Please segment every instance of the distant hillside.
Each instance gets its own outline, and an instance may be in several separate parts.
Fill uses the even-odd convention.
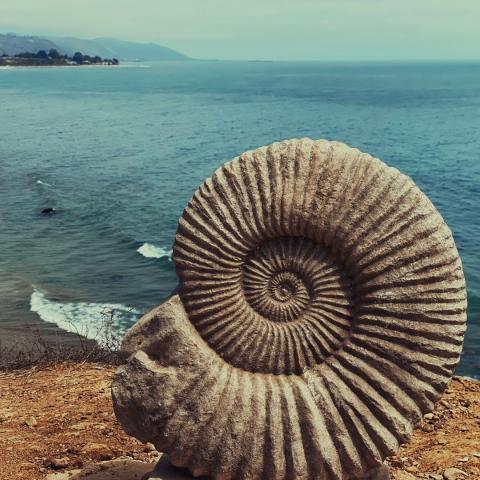
[[[21,53],[28,52],[35,53],[41,50],[49,51],[51,49],[58,49],[58,46],[54,43],[51,40],[35,36],[22,36],[8,33],[10,34],[0,34],[0,55],[6,54],[9,55],[15,55]]]
[[[148,60],[186,60],[189,58],[178,52],[167,47],[152,43],[141,43],[131,42],[109,38],[99,38],[91,40],[86,40],[70,37],[65,38],[60,38],[52,39],[59,45],[62,50],[71,55],[77,51],[90,55],[99,55],[103,57],[113,58],[114,57],[125,61]]]
[[[167,47],[152,43],[141,43],[131,42],[109,38],[99,38],[91,40],[77,38],[73,37],[57,38],[52,38],[48,39],[35,36],[21,36],[13,34],[0,35],[0,54],[14,55],[19,53],[28,52],[35,53],[41,50],[48,51],[53,48],[64,54],[71,56],[76,52],[80,52],[87,55],[108,58],[117,58],[124,61],[137,61],[141,60],[145,61],[168,60],[188,60],[188,57],[178,52]]]

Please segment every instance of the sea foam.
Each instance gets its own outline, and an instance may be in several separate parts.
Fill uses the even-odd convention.
[[[62,329],[71,332],[76,333],[88,338],[94,339],[101,344],[113,336],[122,337],[128,329],[141,315],[140,311],[121,304],[76,302],[60,302],[48,299],[43,292],[35,289],[31,296],[30,304],[31,310],[39,315],[43,321],[54,323]]]
[[[36,183],[40,185],[44,185],[50,187],[52,187],[52,185],[48,183],[41,180],[37,180],[37,182]]]
[[[169,250],[165,248],[148,243],[144,243],[144,244],[140,246],[136,251],[146,258],[168,258],[171,262],[172,249]]]

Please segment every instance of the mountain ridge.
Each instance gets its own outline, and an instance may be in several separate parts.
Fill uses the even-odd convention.
[[[0,34],[0,54],[13,55],[26,52],[35,53],[41,50],[49,51],[51,49],[56,49],[61,53],[71,56],[78,51],[86,55],[113,58],[117,58],[124,61],[151,61],[174,60],[190,60],[187,56],[168,47],[155,43],[132,42],[108,37],[100,37],[93,39],[85,39],[74,37],[46,37],[31,35],[18,35],[14,33]]]
[[[54,42],[46,38],[37,36],[23,36],[11,33],[0,34],[0,55],[6,54],[7,55],[15,55],[27,52],[32,53],[36,53],[40,50],[44,50],[48,51],[52,48],[57,48]]]

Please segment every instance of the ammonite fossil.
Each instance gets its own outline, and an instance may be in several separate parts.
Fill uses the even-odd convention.
[[[461,263],[450,231],[429,199],[414,184],[411,179],[377,159],[341,143],[306,139],[285,141],[245,153],[218,169],[196,192],[181,217],[175,241],[173,258],[179,279],[178,293],[144,318],[128,334],[124,347],[132,354],[126,366],[120,369],[113,382],[113,395],[116,413],[126,432],[167,452],[175,465],[187,467],[196,475],[209,475],[218,479],[308,479],[341,480],[362,478],[408,440],[414,426],[441,396],[460,357],[466,320],[466,292]]]

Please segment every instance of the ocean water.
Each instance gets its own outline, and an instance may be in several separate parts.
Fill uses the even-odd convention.
[[[350,64],[234,62],[185,62],[125,65],[119,68],[35,68],[0,70],[0,336],[15,336],[22,326],[48,321],[64,329],[93,334],[101,316],[115,310],[115,327],[123,333],[141,313],[160,303],[176,286],[176,277],[170,255],[178,218],[197,186],[225,161],[248,149],[283,139],[302,136],[340,140],[375,155],[411,176],[436,205],[452,230],[464,264],[469,293],[468,330],[459,374],[480,377],[480,84],[480,64],[455,63],[405,64]],[[56,208],[57,214],[47,216],[40,213],[44,207]]]

